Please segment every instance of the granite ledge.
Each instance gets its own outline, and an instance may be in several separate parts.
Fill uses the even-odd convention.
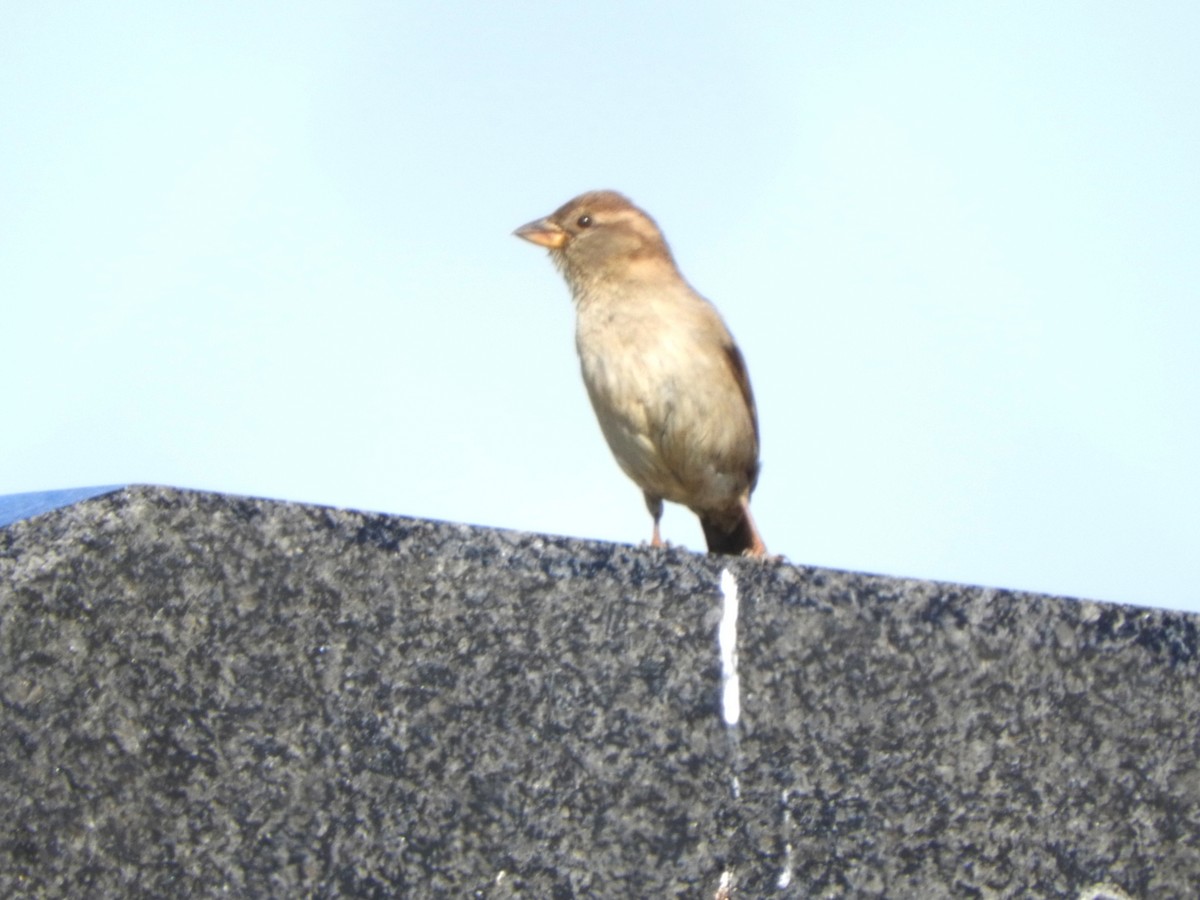
[[[127,487],[0,527],[0,797],[9,812],[0,828],[0,893],[6,896],[253,896],[714,897],[724,877],[735,896],[920,897],[1189,897],[1200,880],[1200,644],[1194,615],[980,588],[702,556],[160,487]],[[736,729],[722,723],[716,634],[723,567],[735,574],[742,605],[738,639],[743,715]]]

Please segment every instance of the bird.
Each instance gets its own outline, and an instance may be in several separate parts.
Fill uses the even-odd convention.
[[[660,526],[664,500],[686,506],[699,517],[709,553],[765,558],[767,550],[750,513],[750,498],[758,481],[760,440],[757,412],[745,361],[719,311],[686,282],[656,221],[617,191],[603,190],[582,193],[546,216],[516,228],[514,235],[545,248],[567,283],[576,312],[576,345],[584,384],[604,436],[620,468],[641,490],[653,520],[652,547],[664,547]]]

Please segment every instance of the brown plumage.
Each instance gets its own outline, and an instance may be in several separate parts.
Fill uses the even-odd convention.
[[[759,436],[755,404],[744,360],[717,310],[685,282],[655,221],[619,193],[598,190],[576,197],[548,216],[518,228],[514,234],[546,248],[570,287],[577,314],[576,341],[584,382],[603,433],[620,467],[641,488],[654,521],[652,545],[662,546],[659,523],[664,499],[685,505],[699,516],[710,552],[762,556],[767,552],[750,515],[749,502],[759,471]]]

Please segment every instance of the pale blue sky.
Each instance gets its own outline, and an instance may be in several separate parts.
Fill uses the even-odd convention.
[[[7,3],[0,17],[0,298],[3,308],[0,494],[97,484],[150,482],[629,542],[644,541],[651,526],[638,492],[611,460],[578,380],[568,294],[544,253],[509,234],[587,188],[619,188],[658,218],[688,279],[723,311],[747,357],[762,417],[764,469],[753,507],[769,547],[796,562],[1200,610],[1195,574],[1200,547],[1200,72],[1194,56],[1200,9],[1195,3],[1011,3],[549,4],[545,3]],[[664,521],[667,539],[702,547],[694,517],[675,508]]]

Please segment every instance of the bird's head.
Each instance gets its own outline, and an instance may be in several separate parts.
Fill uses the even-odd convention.
[[[549,215],[518,228],[515,235],[546,248],[574,290],[584,290],[601,282],[641,277],[667,266],[673,273],[675,266],[670,251],[657,225],[652,218],[619,193],[612,191],[592,191],[574,198]]]

